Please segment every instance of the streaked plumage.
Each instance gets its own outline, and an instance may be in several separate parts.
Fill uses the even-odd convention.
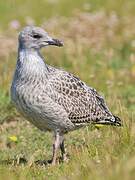
[[[96,90],[88,86],[78,78],[71,74],[63,70],[57,69],[46,64],[43,59],[39,52],[39,49],[44,46],[51,45],[61,46],[64,44],[60,41],[49,37],[47,33],[43,29],[36,27],[27,27],[19,34],[19,45],[17,63],[11,89],[11,98],[17,109],[32,123],[40,129],[44,131],[47,130],[55,132],[55,139],[52,164],[55,164],[56,158],[56,151],[60,146],[62,153],[63,159],[65,159],[64,141],[63,134],[69,131],[79,128],[88,124],[94,123],[116,125],[121,125],[118,117],[112,115],[105,103],[104,99],[98,94]]]

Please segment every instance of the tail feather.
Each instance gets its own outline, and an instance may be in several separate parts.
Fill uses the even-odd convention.
[[[115,120],[114,124],[115,122],[116,126],[122,126],[121,119],[117,116],[114,115]]]
[[[114,117],[113,120],[108,118],[109,119],[98,119],[96,122],[96,124],[108,125],[117,126],[122,126],[121,121],[122,120],[118,117],[114,115],[112,116]]]

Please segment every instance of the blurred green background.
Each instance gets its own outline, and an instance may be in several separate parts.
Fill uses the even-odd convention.
[[[135,19],[135,1],[131,0],[120,0],[118,1],[110,0],[39,0],[6,0],[0,2],[0,160],[0,179],[81,179],[135,179],[135,122],[134,118],[135,114]],[[46,62],[51,65],[62,68],[78,76],[89,85],[97,89],[105,98],[110,109],[123,120],[123,127],[119,128],[105,127],[98,129],[91,127],[86,128],[67,134],[67,148],[71,156],[69,163],[62,163],[54,167],[50,167],[35,165],[35,161],[40,159],[45,160],[51,158],[51,144],[52,138],[49,133],[42,133],[22,118],[16,111],[10,101],[10,94],[9,92],[12,78],[15,67],[17,54],[17,37],[20,30],[27,25],[37,25],[43,27],[52,36],[63,39],[65,46],[62,48],[49,47],[42,50],[43,55],[46,57]]]
[[[20,24],[25,24],[25,18],[28,16],[33,17],[37,24],[41,23],[45,20],[49,18],[53,17],[57,15],[69,17],[70,16],[71,18],[75,10],[85,11],[89,12],[93,12],[101,10],[107,13],[111,13],[109,12],[114,11],[119,15],[135,15],[134,6],[135,6],[135,2],[131,0],[127,1],[128,0],[120,0],[116,2],[117,1],[107,0],[77,0],[74,1],[70,0],[38,0],[40,1],[33,0],[35,1],[27,0],[6,0],[0,2],[0,18],[1,24],[2,26],[7,28],[7,24],[14,19],[18,19],[22,23]]]

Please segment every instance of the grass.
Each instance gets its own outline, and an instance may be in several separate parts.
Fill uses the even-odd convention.
[[[118,1],[117,3],[112,0],[106,1],[93,0],[84,2],[83,0],[75,1],[55,0],[26,1],[8,0],[4,2],[0,1],[0,42],[1,46],[0,51],[0,179],[68,179],[83,179],[108,180],[121,179],[126,180],[135,178],[135,122],[134,118],[135,114],[135,49],[134,1]],[[102,127],[98,129],[94,127],[88,127],[69,133],[66,137],[67,149],[70,155],[70,159],[69,163],[60,163],[54,167],[37,165],[33,162],[40,160],[47,160],[51,158],[51,153],[52,137],[50,133],[45,133],[41,132],[30,124],[20,116],[11,103],[9,91],[16,61],[17,38],[18,32],[23,26],[30,23],[34,23],[43,27],[53,36],[61,37],[64,41],[66,45],[62,48],[49,47],[42,51],[47,63],[62,68],[73,73],[78,76],[89,85],[97,89],[105,98],[109,107],[113,113],[121,117],[123,124],[123,128],[109,127]],[[14,136],[17,138],[15,141]]]

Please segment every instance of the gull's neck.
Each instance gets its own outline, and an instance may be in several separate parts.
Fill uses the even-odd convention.
[[[21,48],[19,46],[18,52],[17,69],[23,72],[29,74],[27,73],[36,74],[48,73],[48,68],[44,61],[44,60],[40,54],[41,53],[37,50],[33,49]]]

